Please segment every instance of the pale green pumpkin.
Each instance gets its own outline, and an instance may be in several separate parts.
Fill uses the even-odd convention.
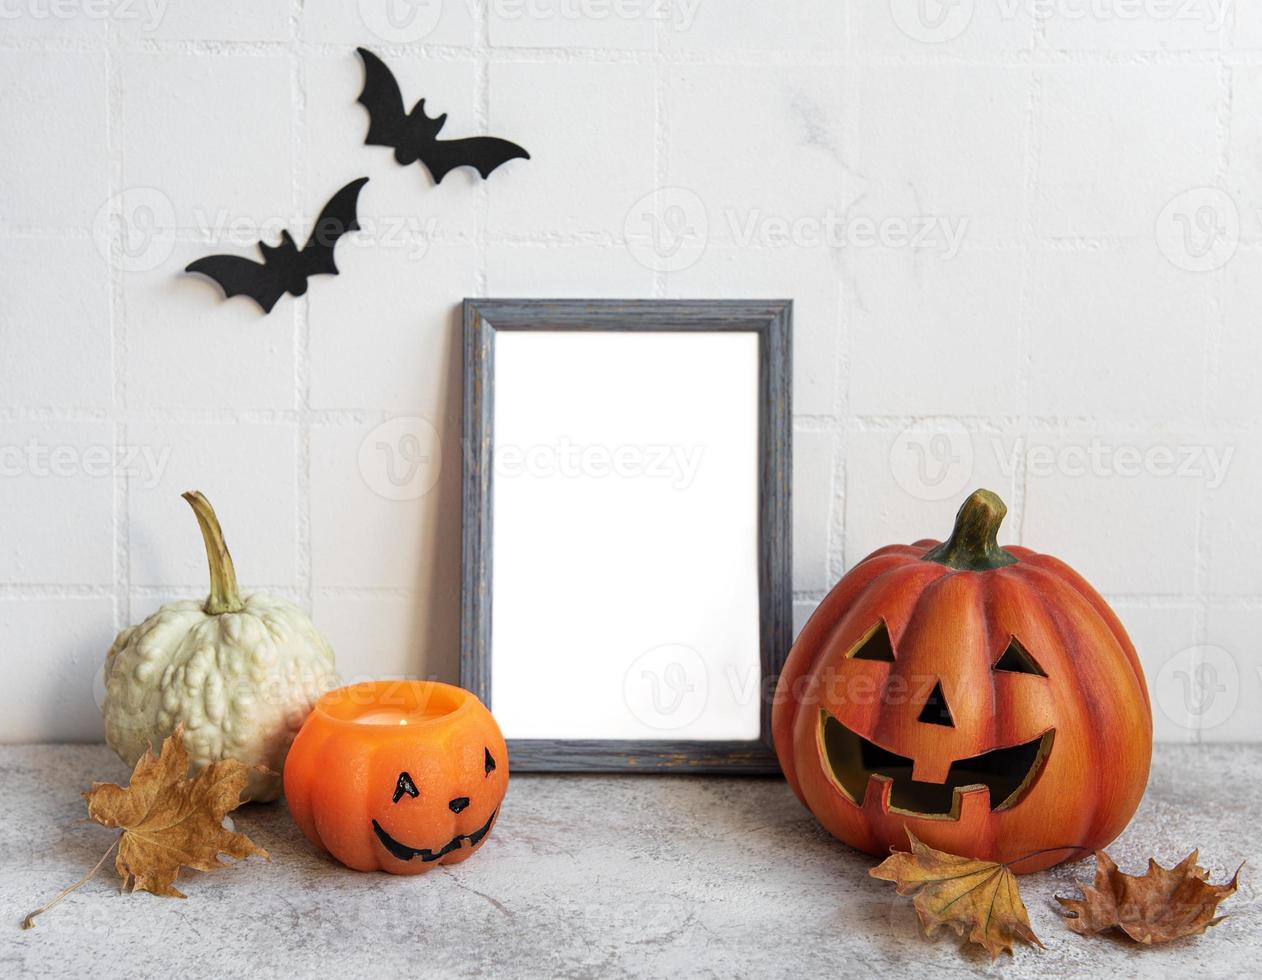
[[[131,767],[149,746],[157,747],[182,721],[189,757],[197,767],[230,757],[265,770],[252,773],[242,799],[267,802],[280,796],[284,761],[292,740],[317,698],[338,683],[333,652],[302,610],[286,600],[260,593],[242,596],[238,591],[234,567],[212,506],[200,491],[183,494],[195,512],[205,541],[212,587],[206,601],[186,600],[165,604],[146,620],[119,633],[106,658],[104,712],[106,742]]]

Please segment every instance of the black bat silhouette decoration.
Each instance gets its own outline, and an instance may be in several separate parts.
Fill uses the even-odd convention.
[[[203,275],[215,281],[227,297],[243,294],[254,300],[267,315],[285,292],[297,297],[307,292],[309,276],[338,273],[334,258],[334,248],[342,235],[360,229],[356,211],[359,192],[369,178],[363,177],[350,182],[337,191],[324,206],[304,247],[300,251],[287,229],[282,231],[280,245],[271,246],[261,241],[257,245],[264,259],[261,263],[241,256],[218,254],[198,259],[188,265],[184,271]]]
[[[428,117],[424,110],[425,99],[419,100],[410,112],[405,112],[402,94],[393,73],[376,55],[362,47],[357,49],[364,63],[365,77],[363,89],[357,100],[368,110],[370,120],[365,144],[393,147],[396,161],[405,166],[420,160],[437,184],[452,170],[461,166],[473,166],[485,180],[499,166],[515,158],[531,158],[525,149],[507,140],[485,136],[440,141],[437,137],[447,118],[445,113],[435,118]]]

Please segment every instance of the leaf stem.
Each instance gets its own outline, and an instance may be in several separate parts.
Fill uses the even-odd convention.
[[[86,883],[94,876],[121,841],[121,834],[110,846],[93,868],[79,881],[65,889],[51,901],[30,913],[25,917],[21,924],[22,930],[34,928],[34,918],[52,908],[61,902],[71,893]]]

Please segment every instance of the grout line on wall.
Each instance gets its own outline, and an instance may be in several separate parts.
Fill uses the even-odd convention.
[[[665,38],[665,26],[660,18],[653,22],[654,107],[653,120],[653,158],[654,186],[658,192],[654,204],[654,212],[657,225],[661,227],[664,217],[663,208],[664,204],[662,191],[669,183],[669,158],[667,145],[668,71],[664,48]],[[665,270],[659,267],[653,269],[652,282],[652,294],[654,298],[662,298],[668,295],[669,276]]]
[[[1205,418],[1211,414],[1221,363],[1221,350],[1227,327],[1227,301],[1228,267],[1212,270],[1207,286],[1207,311],[1201,374],[1200,413]],[[1217,156],[1216,161],[1215,186],[1223,190],[1227,188],[1230,168],[1231,124],[1233,101],[1233,73],[1231,68],[1220,65],[1218,71],[1219,94],[1215,123]],[[1209,577],[1209,562],[1212,555],[1212,547],[1209,541],[1209,510],[1211,499],[1209,489],[1202,480],[1197,487],[1194,540],[1193,592],[1204,598]],[[1198,646],[1207,645],[1209,638],[1208,606],[1202,597],[1194,613],[1194,633]],[[1203,715],[1198,714],[1193,740],[1198,743],[1204,741]],[[1234,9],[1233,20],[1223,29],[1234,32]]]
[[[121,420],[136,423],[200,425],[251,423],[265,425],[296,425],[305,420],[312,426],[377,424],[411,408],[276,408],[272,409],[192,408],[133,408],[117,411],[83,406],[0,406],[0,422],[105,422]],[[1214,416],[1201,419],[1148,420],[1119,416],[1062,416],[1005,414],[992,416],[953,415],[949,418],[966,431],[1010,436],[1024,423],[1024,436],[1075,436],[1079,435],[1172,437],[1196,440],[1223,433],[1224,428],[1243,434],[1262,430],[1262,418]],[[802,431],[898,432],[933,415],[835,415],[794,413],[793,426]]]
[[[250,423],[264,425],[298,425],[304,420],[312,426],[360,425],[380,423],[409,408],[276,408],[272,409],[192,408],[134,408],[116,411],[82,406],[14,406],[0,406],[0,422],[125,422],[186,425]],[[1240,434],[1262,431],[1262,419],[1255,417],[1211,417],[1198,419],[1149,420],[1118,416],[1025,416],[1011,414],[990,416],[952,415],[950,420],[966,431],[1012,437],[1024,423],[1024,437],[1043,436],[1169,437],[1201,441],[1229,429]],[[800,431],[898,432],[933,415],[857,415],[853,416],[794,413],[792,423]]]
[[[1156,419],[1103,415],[1076,415],[1072,416],[1003,414],[990,416],[970,415],[950,415],[951,420],[970,430],[1005,433],[1025,422],[1031,432],[1045,432],[1051,434],[1130,433],[1157,436],[1202,436],[1226,426],[1248,430],[1259,428],[1260,420],[1256,418]],[[900,430],[916,422],[937,416],[931,413],[913,415],[856,415],[846,420],[847,424],[865,431]]]
[[[849,433],[846,423],[850,409],[850,384],[853,368],[850,308],[858,308],[858,294],[845,268],[847,254],[842,250],[832,248],[830,256],[838,271],[835,288],[837,293],[837,340],[834,354],[833,377],[835,388],[833,398],[834,418],[805,416],[795,417],[794,424],[804,429],[832,427],[835,431],[832,443],[832,491],[829,495],[826,519],[826,572],[831,581],[839,580],[846,570],[846,547],[845,543]],[[860,113],[858,80],[851,71],[840,71],[842,118],[842,155],[847,156],[854,152],[846,144],[850,139],[858,146]],[[858,195],[850,193],[851,168],[844,163],[841,169],[841,201],[856,200]],[[846,6],[846,50],[852,45],[851,16],[854,8]]]
[[[997,237],[983,240],[975,237],[961,244],[960,252],[971,254],[1017,251],[1032,243],[1051,251],[1120,251],[1151,243],[1149,236],[1084,237],[1080,236],[1031,236],[1024,238]],[[527,248],[561,246],[592,246],[621,250],[627,248],[628,238],[624,233],[605,230],[553,231],[532,232],[487,232],[485,238],[488,245]],[[242,248],[252,247],[259,237],[253,230],[248,234],[220,234],[212,227],[179,227],[165,234],[173,241],[181,244],[214,245],[228,244]],[[0,219],[0,238],[19,238],[89,240],[94,235],[88,226],[50,226],[11,225]],[[477,236],[461,230],[399,230],[392,240],[410,244],[477,244]],[[783,250],[783,245],[757,239],[739,242],[717,238],[709,243],[714,248],[741,251],[775,253]],[[1240,251],[1262,251],[1262,239],[1241,238],[1238,247]],[[310,206],[308,202],[301,202],[294,212],[295,219],[301,220]],[[855,251],[863,251],[863,246],[855,246]]]
[[[1020,412],[1017,423],[1017,437],[1023,440],[1030,425],[1032,398],[1033,293],[1035,254],[1036,205],[1042,161],[1040,131],[1043,90],[1038,67],[1032,63],[1028,70],[1026,110],[1024,134],[1025,150],[1022,193],[1024,208],[1018,303],[1016,358],[1015,366]],[[1016,543],[1025,543],[1030,487],[1025,453],[1020,453],[1011,478],[1010,490],[1014,513],[1012,517]],[[1030,47],[1034,53],[1046,47],[1046,19],[1035,17],[1031,27]]]
[[[1168,609],[1191,609],[1202,605],[1211,610],[1262,610],[1262,594],[1219,595],[1126,593],[1107,592],[1102,595],[1110,604],[1123,608]],[[65,583],[0,583],[0,601],[69,598],[115,598],[119,590],[115,584]],[[317,586],[310,591],[316,596],[332,598],[394,598],[415,600],[417,595],[415,588],[400,586]],[[127,589],[131,597],[146,599],[166,599],[173,596],[195,599],[203,598],[206,592],[206,581],[184,583],[150,584],[133,584]],[[270,594],[301,595],[302,589],[293,583],[252,582],[246,592],[265,592]],[[792,591],[793,601],[820,601],[827,593],[828,589],[805,589]],[[902,538],[892,531],[890,544],[913,533],[909,530]]]
[[[671,51],[671,64],[682,66],[776,67],[936,68],[1020,67],[1039,65],[1141,67],[1221,64],[1249,66],[1262,65],[1262,48],[1160,48],[1125,50],[1101,48],[1067,49],[1044,44],[1032,49],[1027,46],[980,51],[920,48],[897,48],[860,52],[850,46],[829,50],[724,47],[720,48],[678,47]],[[485,32],[478,32],[472,45],[433,44],[422,41],[403,43],[376,40],[371,47],[384,58],[422,57],[428,61],[590,63],[652,63],[657,55],[653,49],[610,46],[536,46],[488,45]],[[353,51],[357,42],[320,42],[289,38],[240,41],[150,38],[118,36],[108,42],[118,53],[252,57],[274,56],[295,50],[304,55],[338,55]],[[101,51],[103,42],[94,38],[25,38],[0,35],[0,51],[23,51],[83,53]],[[476,7],[478,19],[485,21],[485,0]]]
[[[827,515],[827,540],[826,563],[827,575],[831,581],[838,581],[846,571],[845,523],[845,508],[847,496],[847,475],[846,456],[848,441],[845,428],[841,426],[833,436],[832,445],[834,455],[832,473],[833,492],[830,496],[829,511]]]
[[[312,544],[311,521],[312,504],[311,479],[311,331],[309,294],[297,298],[292,307],[292,324],[294,368],[294,401],[296,414],[295,441],[295,575],[301,602],[308,613],[312,613]],[[290,68],[293,109],[291,116],[291,192],[295,208],[304,214],[311,205],[305,200],[308,181],[306,120],[307,110],[305,62],[300,43],[304,0],[291,0],[289,15],[289,40],[287,46]],[[312,212],[312,228],[315,223],[315,212]]]
[[[487,54],[490,50],[490,21],[488,7],[489,0],[480,0],[471,6],[475,17],[475,45],[474,100],[476,125],[475,132],[491,132],[490,119],[489,64]],[[488,180],[483,179],[476,182],[474,198],[475,238],[477,261],[475,277],[475,288],[477,297],[488,296],[488,232],[490,188]],[[457,346],[462,346],[462,337],[458,334],[456,340]],[[463,317],[457,319],[463,332]]]
[[[106,76],[105,129],[108,160],[107,192],[109,196],[108,295],[107,299],[113,388],[113,434],[115,447],[126,445],[128,440],[127,343],[125,296],[123,281],[124,237],[125,233],[122,195],[124,187],[121,135],[125,101],[121,72],[115,54],[118,26],[110,22],[107,26],[104,59]],[[130,623],[130,496],[129,477],[123,468],[116,468],[113,478],[114,572],[114,630],[121,630]]]
[[[108,598],[113,600],[117,608],[119,595],[123,595],[123,606],[126,610],[126,590],[122,590],[115,584],[74,584],[0,583],[0,600],[35,600],[67,598],[71,599],[86,598]],[[117,632],[129,623],[125,617],[114,624]]]

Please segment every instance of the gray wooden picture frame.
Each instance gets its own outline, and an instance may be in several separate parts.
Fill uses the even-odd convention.
[[[771,733],[771,713],[773,686],[792,642],[791,607],[791,300],[578,300],[464,299],[463,308],[464,335],[462,548],[461,685],[475,693],[492,711],[491,684],[493,412],[495,335],[499,331],[636,331],[755,332],[759,343],[759,560],[761,699],[760,737],[755,741],[508,739],[510,762],[516,772],[663,772],[778,774]]]

